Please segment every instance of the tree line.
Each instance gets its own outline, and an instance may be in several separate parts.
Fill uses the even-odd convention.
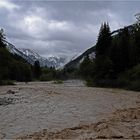
[[[6,38],[2,29],[0,31],[0,84],[12,84],[11,80],[12,81],[23,81],[27,82],[32,80],[34,78],[38,78],[41,73],[40,72],[40,67],[38,63],[39,62],[35,62],[35,64],[36,65],[32,66],[25,60],[21,57],[15,54],[10,53],[7,49],[4,41]]]
[[[34,65],[29,64],[26,60],[19,56],[15,54],[10,53],[6,46],[5,42],[6,38],[2,29],[0,31],[0,85],[13,84],[14,81],[25,82],[40,80],[41,81],[47,81],[59,79],[63,79],[63,72],[60,70],[56,70],[56,69],[52,67],[48,68],[47,66],[42,68],[40,65],[39,61],[35,61],[34,64]]]
[[[3,30],[1,30],[0,33],[0,81],[1,85],[5,80],[13,79],[11,80],[21,80],[21,81],[25,78],[27,77],[28,79],[28,76],[25,76],[29,73],[27,71],[30,69],[26,63],[22,59],[17,56],[12,54],[6,49],[6,45],[3,40],[5,39],[5,37],[3,33]]]
[[[125,27],[121,30],[115,35],[111,34],[110,28],[108,23],[103,23],[101,26],[99,33],[97,42],[95,46],[95,52],[96,56],[95,59],[90,59],[87,55],[84,60],[81,64],[79,69],[81,76],[85,79],[86,79],[88,84],[93,86],[114,87],[123,87],[131,89],[140,90],[140,24],[138,23],[130,27]]]

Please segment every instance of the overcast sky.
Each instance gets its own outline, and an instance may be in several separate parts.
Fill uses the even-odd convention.
[[[43,56],[48,56],[52,55],[57,56],[63,56],[67,55],[68,57],[72,57],[73,55],[81,53],[95,44],[97,39],[98,33],[102,22],[107,21],[109,22],[112,31],[121,27],[126,26],[135,22],[136,21],[134,15],[140,11],[140,1],[120,1],[116,2],[110,1],[56,1],[34,0],[0,0],[0,27],[4,29],[8,40],[18,48],[27,48],[35,50],[38,53]]]

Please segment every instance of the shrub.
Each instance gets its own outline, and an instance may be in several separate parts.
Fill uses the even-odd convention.
[[[0,80],[0,85],[15,85],[13,81],[9,80]]]
[[[49,74],[43,74],[40,76],[40,80],[43,81],[49,81],[53,80],[53,76],[52,73],[47,73]]]
[[[117,82],[118,87],[128,87],[129,84],[130,86],[130,82],[128,73],[127,72],[122,74],[118,77]]]
[[[131,84],[128,88],[129,89],[137,91],[140,91],[140,80],[135,80],[137,81],[132,81]]]
[[[118,83],[119,87],[121,87],[129,89],[138,91],[139,90],[140,92],[140,64],[127,71],[121,74],[118,79]]]
[[[61,80],[56,80],[55,79],[54,84],[63,84],[63,81]]]
[[[89,87],[94,87],[95,85],[95,84],[92,78],[87,78],[86,81],[86,85]]]

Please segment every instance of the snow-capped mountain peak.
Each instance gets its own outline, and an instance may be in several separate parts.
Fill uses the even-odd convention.
[[[39,55],[39,54],[32,50],[31,49],[21,48],[20,49],[15,47],[14,45],[5,40],[5,45],[6,43],[7,48],[11,53],[16,54],[20,56],[26,60],[31,64],[32,64],[33,66],[35,61],[39,61],[40,62],[40,66],[45,67],[45,66],[50,67],[60,68],[64,66],[66,63],[66,58],[62,57],[58,57],[52,56],[46,58]]]

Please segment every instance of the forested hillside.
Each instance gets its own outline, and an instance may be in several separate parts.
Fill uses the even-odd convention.
[[[108,23],[103,23],[101,26],[97,42],[95,48],[96,58],[91,60],[87,54],[87,56],[81,64],[80,67],[80,73],[82,77],[84,77],[89,85],[97,86],[110,87],[122,87],[131,89],[140,90],[140,24],[138,23],[135,24],[130,27],[131,26],[122,28],[124,29],[119,30],[118,34],[114,35],[111,34],[110,28]]]
[[[5,38],[3,32],[3,30],[1,30],[0,35],[0,84],[9,84],[7,83],[9,80],[24,81],[30,81],[32,78],[32,72],[31,67],[25,60],[20,57],[16,55],[11,54],[6,48],[6,43],[5,45],[3,41]]]
[[[59,70],[54,69],[56,68],[50,67],[40,67],[40,65],[39,61],[35,61],[34,65],[29,64],[28,62],[19,55],[14,54],[9,51],[6,46],[5,40],[6,40],[3,30],[1,28],[0,33],[0,85],[14,84],[12,83],[15,81],[25,82],[32,81],[40,80],[43,81],[47,81],[54,80],[62,78],[64,79],[63,76],[62,72]]]

